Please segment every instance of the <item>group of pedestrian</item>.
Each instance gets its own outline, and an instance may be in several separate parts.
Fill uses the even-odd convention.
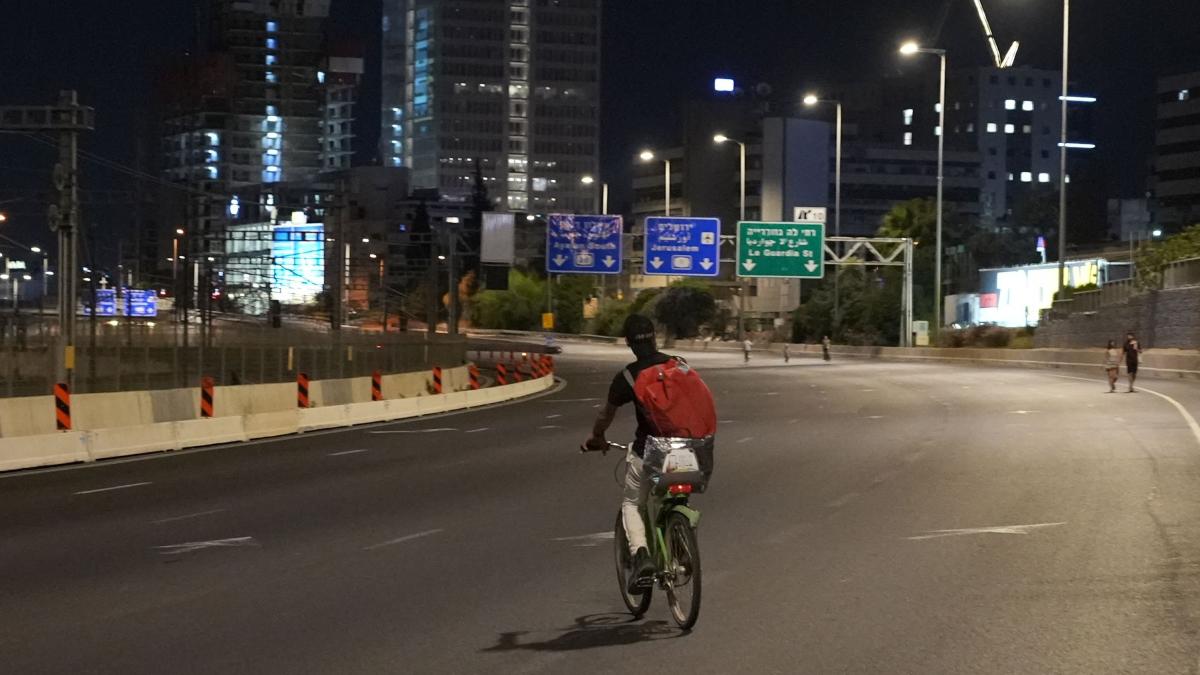
[[[1138,368],[1140,355],[1142,351],[1141,345],[1133,333],[1127,333],[1123,345],[1119,350],[1116,346],[1115,341],[1109,339],[1105,352],[1105,361],[1104,365],[1106,370],[1110,387],[1108,393],[1116,393],[1116,385],[1119,375],[1120,362],[1124,360],[1129,382],[1128,393],[1136,393],[1135,384]]]
[[[823,360],[827,362],[831,360],[830,350],[831,344],[831,339],[825,335],[821,341]],[[745,363],[749,363],[753,347],[753,342],[748,338],[743,341],[742,346]],[[790,343],[784,343],[783,348],[783,356],[785,363],[790,363]]]

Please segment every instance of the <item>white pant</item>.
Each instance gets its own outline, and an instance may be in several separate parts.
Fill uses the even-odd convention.
[[[644,475],[642,459],[634,454],[631,448],[627,455],[627,468],[621,508],[622,512],[623,524],[631,554],[635,554],[638,548],[647,546],[645,524],[640,512],[646,505],[651,485]]]

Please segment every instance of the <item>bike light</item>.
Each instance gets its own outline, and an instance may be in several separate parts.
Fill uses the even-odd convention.
[[[669,486],[668,491],[671,494],[688,494],[692,493],[693,487],[691,484],[674,484]]]

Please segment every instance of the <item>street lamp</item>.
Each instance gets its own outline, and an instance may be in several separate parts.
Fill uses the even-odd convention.
[[[1066,186],[1068,119],[1067,111],[1069,79],[1069,0],[1063,0],[1062,70],[1062,82],[1060,102],[1060,165],[1059,188],[1059,261],[1058,286],[1060,297],[1063,289],[1065,272],[1066,236]]]
[[[607,182],[601,182],[601,192],[602,196],[601,201],[601,215],[608,215],[608,205],[609,187]],[[590,186],[596,183],[596,179],[590,175],[583,175],[580,180],[582,184]]]
[[[803,98],[803,102],[806,106],[811,107],[821,104],[833,104],[836,109],[835,138],[835,194],[834,237],[840,237],[840,229],[842,174],[843,109],[840,101],[831,99],[821,99],[815,93],[810,93]],[[840,309],[839,276],[835,271],[834,277],[835,293],[834,301],[834,326],[838,325],[840,321]]]
[[[938,107],[939,121],[937,130],[938,140],[937,165],[937,188],[935,254],[935,284],[934,327],[935,334],[940,333],[942,310],[942,264],[943,248],[942,241],[943,219],[944,151],[945,127],[945,99],[947,56],[945,49],[924,48],[914,41],[909,41],[900,46],[900,53],[907,56],[919,54],[932,54],[938,56],[940,60],[939,91],[939,102]]]
[[[746,217],[746,143],[730,138],[723,134],[717,133],[713,138],[714,143],[718,144],[733,143],[737,144],[739,148],[739,166],[740,182],[739,205],[740,220],[745,221]],[[740,285],[739,294],[738,333],[738,340],[744,339],[745,327],[746,296],[748,295],[747,282],[743,279]]]
[[[664,205],[664,216],[670,216],[671,200],[671,160],[664,158],[662,160],[665,166]],[[647,149],[642,151],[639,155],[640,160],[644,162],[650,162],[656,159],[655,153]]]

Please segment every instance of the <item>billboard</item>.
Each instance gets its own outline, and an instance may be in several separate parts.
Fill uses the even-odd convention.
[[[285,304],[305,304],[315,302],[317,295],[324,289],[325,271],[325,239],[322,223],[308,223],[303,225],[276,225],[272,231],[271,252],[272,262],[271,269],[273,298]]]

